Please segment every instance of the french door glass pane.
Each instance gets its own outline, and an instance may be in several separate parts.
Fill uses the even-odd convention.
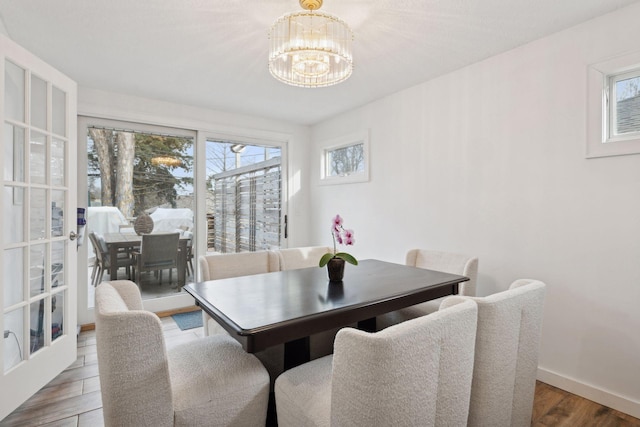
[[[51,281],[52,290],[54,288],[61,287],[66,285],[65,278],[64,257],[64,253],[65,243],[62,241],[51,242],[52,251],[51,256]]]
[[[53,133],[58,134],[56,135],[66,136],[66,93],[53,85],[52,92],[52,127]]]
[[[25,132],[24,128],[5,123],[4,130],[4,136],[5,140],[4,149],[4,179],[8,181],[24,182],[24,140]]]
[[[5,186],[3,196],[4,202],[3,213],[3,219],[4,243],[16,243],[25,241],[24,230],[24,200],[25,188],[19,187]]]
[[[51,184],[55,186],[64,186],[65,182],[64,168],[65,166],[65,142],[59,139],[53,138],[51,146]]]
[[[30,179],[32,184],[46,184],[46,175],[47,171],[46,164],[46,136],[40,133],[32,131],[30,141],[30,171],[29,169]]]
[[[65,192],[63,191],[51,190],[51,237],[58,237],[63,235],[64,228],[65,196]]]
[[[31,110],[31,125],[43,129],[47,129],[47,83],[36,76],[32,75],[31,80],[31,104],[30,102]]]
[[[22,301],[24,297],[24,293],[22,284],[24,278],[23,274],[24,256],[24,248],[8,249],[4,251],[4,272],[3,276],[4,284],[4,308],[7,308]]]
[[[4,103],[5,111],[5,117],[23,123],[25,122],[25,70],[17,66],[9,61],[5,61],[5,99]]]
[[[46,234],[46,190],[33,188],[31,191],[30,204],[30,240],[35,240],[44,239]]]
[[[4,372],[6,372],[18,364],[24,358],[26,349],[22,348],[22,343],[24,327],[24,322],[23,309],[18,309],[9,312],[4,315],[4,327],[8,334],[6,338],[4,338]]]
[[[32,354],[36,352],[44,346],[44,330],[48,317],[47,309],[45,311],[45,300],[44,298],[30,304],[30,338],[31,336],[30,345],[30,353]]]
[[[64,329],[64,307],[66,291],[62,291],[57,293],[53,294],[51,301],[52,305],[51,309],[52,313],[51,338],[53,341],[63,335]]]
[[[42,244],[43,245],[33,245],[30,249],[30,296],[33,297],[45,292],[45,280],[44,271],[46,251],[46,245]]]

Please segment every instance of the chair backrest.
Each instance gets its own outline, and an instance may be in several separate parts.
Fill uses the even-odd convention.
[[[173,233],[164,233],[143,235],[140,251],[141,261],[140,261],[142,268],[167,267],[177,266],[178,252],[178,245],[180,233],[177,232]]]
[[[139,289],[133,282],[127,281],[104,282],[97,286],[95,293],[95,314],[96,340],[104,418],[106,425],[120,426],[129,425],[154,425],[162,426],[173,425],[173,412],[172,395],[167,357],[161,323],[158,317],[153,313],[143,310]]]
[[[331,425],[351,425],[358,426],[381,425],[410,425],[431,426],[440,425],[465,426],[467,421],[476,330],[477,306],[471,301],[455,296],[442,303],[440,311],[395,325],[376,333],[369,333],[350,328],[341,329],[336,336],[333,360],[331,405]]]
[[[469,418],[469,426],[482,426],[509,427],[530,426],[532,414],[543,311],[545,284],[535,280],[516,280],[508,290],[482,298],[470,298],[478,303],[478,328],[476,342],[476,350]]]
[[[282,249],[275,251],[279,260],[279,270],[288,270],[312,267],[318,267],[319,262],[321,257],[325,254],[332,251],[331,247],[321,246],[317,246],[313,247],[305,247]]]
[[[93,231],[89,233],[89,238],[93,247],[95,255],[97,260],[104,268],[108,268],[108,253],[106,245],[103,238],[94,232]]]
[[[406,265],[421,268],[442,271],[448,273],[461,275],[469,277],[470,281],[460,283],[459,288],[459,294],[466,296],[476,296],[476,286],[478,270],[478,258],[460,254],[437,251],[418,249],[412,249],[407,252],[406,259]]]
[[[255,252],[247,252],[209,255],[199,257],[200,275],[202,281],[221,279],[240,276],[258,274],[279,271],[279,262],[276,254],[270,251],[257,251]]]

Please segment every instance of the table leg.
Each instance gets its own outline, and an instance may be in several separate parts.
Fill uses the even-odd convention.
[[[358,329],[368,332],[376,332],[376,318],[374,317],[372,318],[366,319],[358,322],[357,327],[358,325]]]
[[[118,262],[117,261],[118,249],[117,245],[113,244],[111,244],[110,246],[109,244],[110,262],[110,270],[109,272],[110,280],[117,280],[117,275],[118,265],[117,267]]]
[[[287,370],[307,362],[310,360],[310,342],[309,337],[306,337],[284,343],[284,370]]]
[[[265,427],[278,427],[277,420],[277,415],[275,398],[275,394],[272,390],[269,395],[267,414],[266,422]]]
[[[179,252],[177,272],[178,276],[178,283],[180,286],[184,286],[186,281],[187,249],[187,241],[181,239],[179,242],[180,250]]]

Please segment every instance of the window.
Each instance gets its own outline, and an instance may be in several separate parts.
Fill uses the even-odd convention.
[[[369,177],[368,162],[368,132],[360,132],[354,134],[326,141],[321,144],[322,153],[321,158],[321,184],[335,184],[361,182],[368,181]]]
[[[273,249],[280,247],[283,234],[282,225],[282,147],[265,143],[257,144],[213,138],[206,140],[207,212],[207,251],[227,253]]]
[[[194,155],[196,135],[194,131],[145,124],[94,118],[81,118],[79,135],[85,139],[87,176],[86,187],[79,193],[87,196],[80,206],[87,206],[87,222],[85,241],[87,249],[87,266],[86,309],[93,308],[94,298],[92,283],[102,280],[113,280],[98,253],[107,243],[103,238],[130,240],[126,235],[135,234],[135,219],[144,214],[149,214],[153,221],[153,233],[179,232],[186,241],[186,257],[189,262],[199,235],[196,231],[196,207]],[[138,283],[143,299],[147,301],[163,297],[175,298],[177,284],[174,275],[157,276],[149,274],[142,274]],[[118,278],[124,278],[126,269],[131,271],[130,264],[132,256],[131,246],[118,255]],[[185,267],[186,281],[195,280],[195,271]],[[100,239],[89,239],[89,232],[95,233]],[[106,270],[100,279],[100,269]]]
[[[364,170],[364,143],[357,143],[349,146],[332,149],[326,151],[326,164],[327,168],[326,175],[331,177],[340,176],[348,176],[353,174],[362,173]]]
[[[591,65],[588,70],[588,99],[587,158],[595,157],[610,156],[640,153],[640,52],[619,57],[599,63]]]
[[[608,137],[609,141],[621,140],[638,137],[640,134],[640,68],[630,72],[609,76],[608,83],[607,105],[609,120],[608,127],[609,133]]]

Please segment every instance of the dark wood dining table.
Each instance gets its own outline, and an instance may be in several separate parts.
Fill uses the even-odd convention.
[[[142,239],[142,236],[132,233],[105,233],[103,236],[109,252],[110,259],[117,259],[118,252],[122,249],[130,251],[140,247]],[[182,286],[186,282],[187,248],[189,238],[185,237],[181,237],[179,241],[178,268],[178,284]],[[117,277],[117,272],[118,268],[117,263],[110,263],[109,277],[114,281]]]
[[[357,323],[360,328],[371,331],[375,330],[375,317],[385,313],[444,296],[458,293],[458,284],[470,279],[463,276],[375,260],[362,260],[358,266],[346,265],[343,282],[328,282],[326,269],[315,267],[186,284],[183,289],[194,297],[196,304],[212,317],[251,354],[269,347],[284,343],[284,367],[288,369],[309,360],[309,336],[322,331]]]

